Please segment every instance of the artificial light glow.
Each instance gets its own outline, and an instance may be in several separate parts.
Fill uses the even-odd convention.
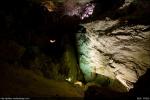
[[[77,81],[73,84],[78,85],[82,87],[83,86],[82,82],[78,81]]]
[[[71,82],[72,79],[70,77],[65,80]]]
[[[50,43],[55,43],[57,41],[55,40],[50,40]]]
[[[69,5],[71,5],[72,4],[68,4],[67,7],[68,11],[67,9],[66,14],[70,16],[75,16],[73,15],[77,16],[82,20],[86,18],[87,18],[92,15],[95,7],[95,4],[93,3],[88,3],[83,5],[79,5],[76,7],[71,8],[73,7]]]
[[[44,1],[44,3],[43,1],[41,5],[45,7],[49,12],[53,12],[56,8],[55,4],[51,1]]]

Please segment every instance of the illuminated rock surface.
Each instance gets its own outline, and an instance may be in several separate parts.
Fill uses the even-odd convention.
[[[148,30],[150,27],[149,25],[129,25],[125,23],[127,22],[121,22],[118,20],[98,20],[93,22],[85,24],[82,24],[84,32],[80,31],[77,35],[78,46],[79,52],[80,66],[84,74],[87,81],[94,81],[99,74],[110,78],[119,80],[127,89],[128,90],[132,88],[133,88],[133,83],[135,83],[141,75],[143,75],[145,72],[150,66],[150,31]]]

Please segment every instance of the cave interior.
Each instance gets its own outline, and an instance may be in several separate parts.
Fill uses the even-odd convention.
[[[0,97],[23,97],[32,98],[32,97],[53,99],[58,97],[65,98],[86,99],[88,100],[100,98],[105,100],[110,99],[127,100],[128,98],[132,98],[140,100],[149,100],[150,86],[150,42],[150,1],[148,0],[5,0],[0,2],[0,78]],[[124,49],[119,51],[112,49],[114,45],[123,45]],[[117,75],[110,69],[118,70],[116,66],[122,70],[120,73],[116,71]],[[113,30],[121,29],[122,27],[127,29],[122,29],[124,32],[120,31],[113,34]],[[128,74],[123,68],[124,65],[130,69]],[[122,77],[127,79],[126,83],[122,82]],[[138,25],[143,25],[143,29],[138,28]],[[125,54],[122,59],[122,55],[118,57],[117,54]],[[133,53],[137,51],[141,51],[143,53]],[[135,48],[144,48],[145,52],[140,49]],[[101,43],[105,43],[101,48]],[[117,44],[116,40],[121,42]],[[134,30],[138,34],[134,34]],[[107,47],[107,43],[111,45]],[[113,68],[105,68],[109,66]],[[131,26],[137,26],[135,28]],[[141,31],[142,35],[139,35]],[[133,54],[133,60],[131,59]],[[130,62],[133,66],[130,66]],[[103,65],[109,65],[104,67]],[[128,67],[134,67],[134,69]],[[122,75],[120,79],[119,75]],[[98,65],[98,70],[96,69]],[[119,65],[112,65],[117,64]]]

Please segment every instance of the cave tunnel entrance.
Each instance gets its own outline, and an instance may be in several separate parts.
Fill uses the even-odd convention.
[[[61,79],[65,79],[68,78],[71,73],[68,67],[78,67],[77,52],[75,44],[75,33],[78,27],[79,20],[77,18],[61,15],[61,13],[55,12],[49,12],[46,8],[42,7],[40,2],[39,2],[24,0],[21,2],[16,0],[16,1],[17,2],[8,0],[9,3],[5,2],[5,1],[0,4],[1,8],[0,13],[1,17],[0,22],[1,20],[0,26],[5,27],[0,30],[2,34],[0,35],[1,41],[5,43],[5,42],[13,46],[11,43],[13,40],[14,44],[14,45],[18,45],[18,50],[21,45],[23,49],[18,61],[16,62],[22,66],[26,68],[33,69],[38,69],[44,71],[46,71],[46,75],[48,77],[52,77],[55,75],[50,75],[52,70],[56,70],[57,70],[56,73],[65,67],[63,73],[61,73],[63,78]],[[17,61],[9,58],[9,62],[13,64]],[[75,73],[72,77],[78,73],[75,71]],[[70,62],[70,66],[66,64]],[[51,70],[50,73],[46,70]],[[63,57],[67,57],[65,58],[63,60]],[[52,67],[56,66],[56,68]],[[77,69],[72,68],[75,70]]]

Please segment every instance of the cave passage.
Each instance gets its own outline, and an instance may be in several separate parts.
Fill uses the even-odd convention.
[[[1,79],[0,86],[0,97],[11,97],[15,96],[32,97],[76,97],[89,100],[94,99],[121,99],[126,100],[130,98],[135,98],[139,97],[143,98],[145,97],[150,98],[149,95],[150,91],[149,86],[150,50],[150,7],[150,2],[146,0],[74,0],[14,0],[5,0],[0,3],[0,78]]]

